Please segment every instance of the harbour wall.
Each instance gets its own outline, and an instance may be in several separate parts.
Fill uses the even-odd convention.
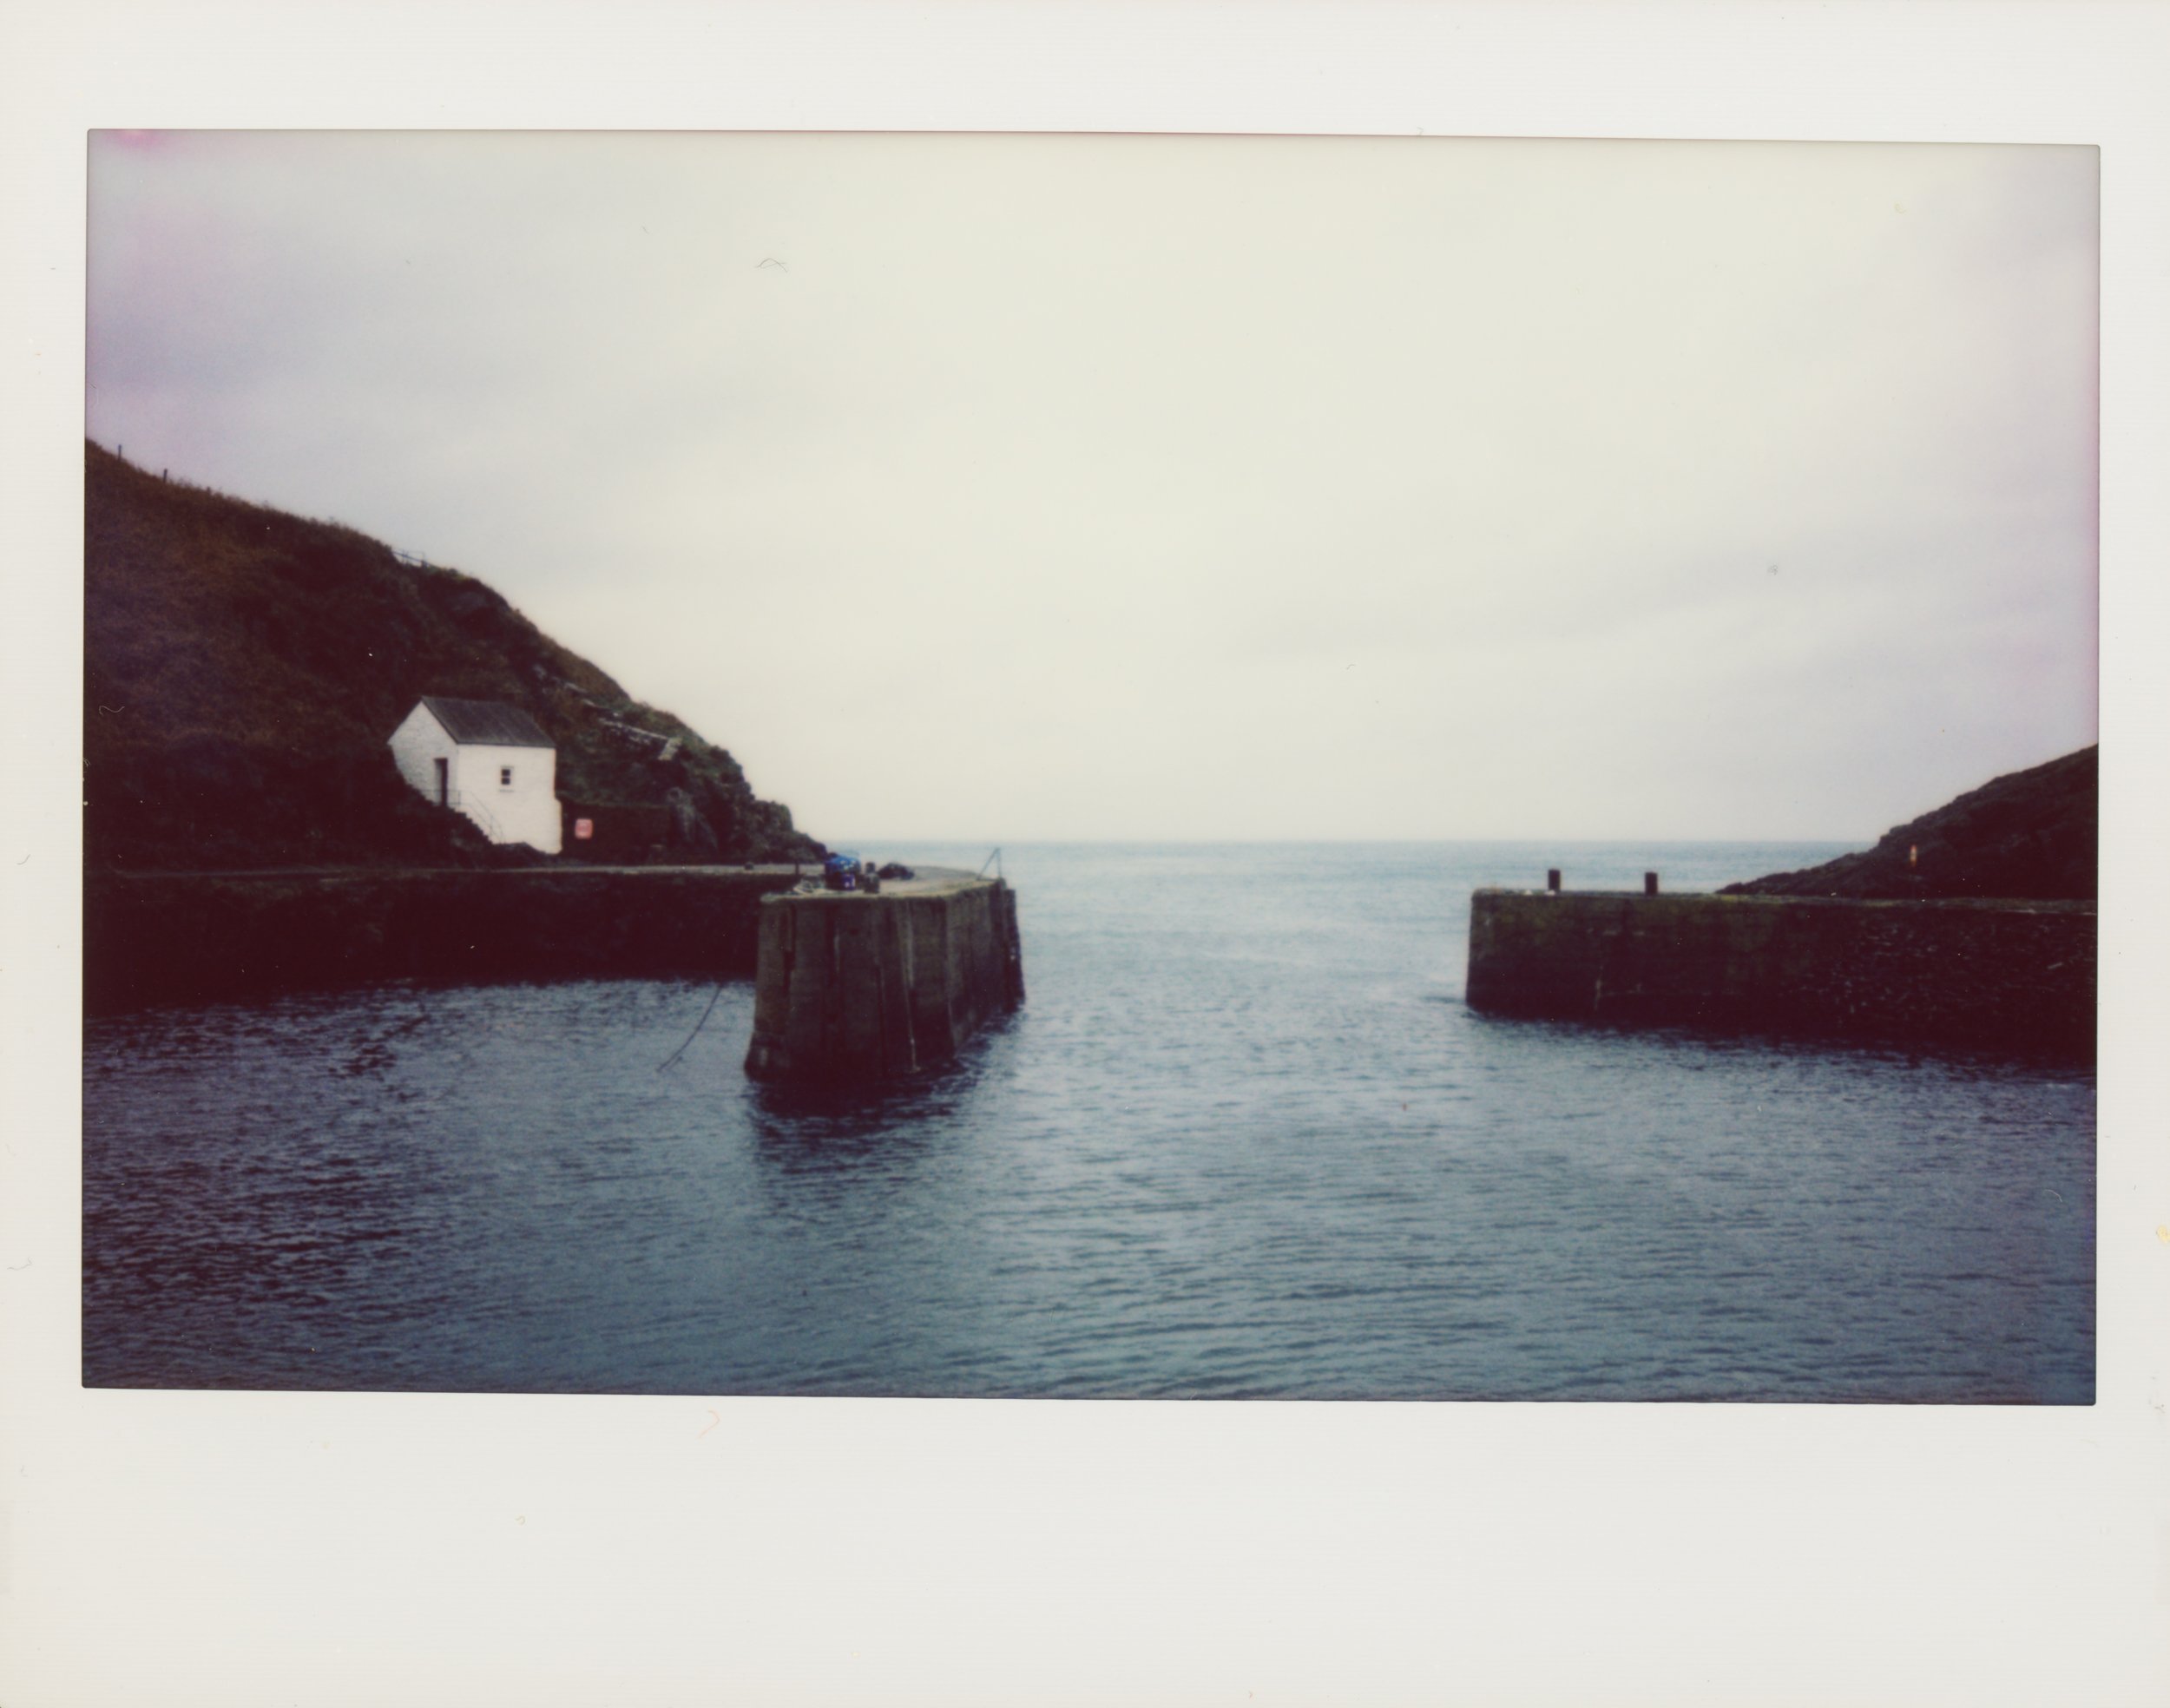
[[[920,879],[873,894],[822,892],[773,897],[761,904],[754,1022],[745,1070],[754,1079],[809,1084],[876,1081],[908,1076],[946,1065],[984,1022],[1023,1002],[1023,986],[1015,894],[1002,879]]]
[[[2097,923],[2092,902],[1863,901],[1801,897],[1555,893],[1482,889],[1472,897],[1466,997],[1472,1008],[1508,1015],[1924,1044],[2091,1061],[2094,1053]]]
[[[352,870],[208,874],[93,874],[85,878],[83,993],[87,1012],[244,999],[281,991],[404,979],[444,982],[585,977],[747,976],[754,972],[760,900],[795,884],[791,866],[746,870],[707,867],[601,869]]]

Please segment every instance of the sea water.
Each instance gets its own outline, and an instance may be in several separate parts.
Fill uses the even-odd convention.
[[[1837,853],[1826,845],[1019,845],[999,855],[1018,896],[1029,1000],[943,1075],[886,1092],[827,1099],[756,1087],[744,1078],[752,984],[664,981],[370,989],[94,1020],[84,1043],[83,1380],[90,1385],[699,1394],[2088,1403],[2094,1389],[2094,1084],[2091,1072],[1950,1054],[1609,1029],[1483,1016],[1463,1002],[1470,890],[1565,870],[1568,887],[1702,889]],[[978,866],[989,850],[853,844],[873,857]]]

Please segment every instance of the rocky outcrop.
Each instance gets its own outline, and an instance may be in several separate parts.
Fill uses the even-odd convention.
[[[2098,813],[2098,748],[2093,746],[2046,764],[2000,777],[1923,817],[1890,830],[1872,848],[1804,870],[1779,873],[1726,887],[1722,894],[1845,897],[1859,899],[1960,899],[2093,900],[2097,895]]]
[[[720,849],[717,835],[706,818],[696,808],[691,795],[683,788],[673,788],[667,792],[664,803],[670,815],[670,846],[696,860],[712,860],[719,857]]]

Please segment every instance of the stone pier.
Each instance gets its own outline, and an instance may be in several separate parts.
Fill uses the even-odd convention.
[[[804,1083],[865,1082],[906,1077],[947,1065],[983,1024],[1023,1002],[1023,986],[1015,894],[1003,879],[931,870],[911,880],[891,882],[875,893],[803,890],[769,897],[760,906],[754,1024],[745,1070],[757,1080]]]
[[[289,990],[358,986],[391,979],[454,982],[581,978],[745,977],[754,972],[760,899],[799,882],[795,867],[576,867],[561,864],[529,868],[452,870],[320,869],[225,873],[86,874],[84,897],[84,1002],[92,1014],[152,1005],[255,1000]]]
[[[1658,895],[1649,884],[1642,894],[1479,890],[1472,897],[1466,995],[1471,1008],[1507,1015],[1822,1036],[2091,1060],[2094,1053],[2096,918],[2093,902],[1968,900],[1882,901],[1733,895]]]

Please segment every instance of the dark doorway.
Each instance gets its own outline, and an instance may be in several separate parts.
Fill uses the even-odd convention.
[[[449,806],[449,759],[440,757],[434,759],[437,792],[437,800],[440,806]]]

